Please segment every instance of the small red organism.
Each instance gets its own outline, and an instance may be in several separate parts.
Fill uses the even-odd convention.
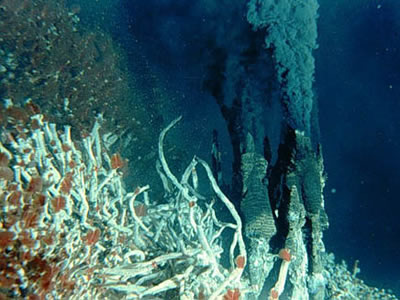
[[[60,211],[65,208],[66,203],[66,199],[62,196],[57,196],[59,197],[55,197],[52,201],[52,204],[53,208],[56,213]]]
[[[35,244],[35,240],[33,239],[32,238],[29,232],[25,230],[26,231],[23,231],[19,234],[18,239],[21,243],[21,244],[26,246],[28,248],[33,248]]]
[[[43,275],[42,274],[39,280],[40,288],[45,292],[43,293],[48,293],[51,291],[55,284],[55,278],[58,274],[60,270],[60,268],[56,266],[48,266],[45,271]]]
[[[61,285],[63,289],[66,294],[67,295],[71,294],[73,291],[75,287],[75,282],[72,280],[70,278],[71,275],[68,273],[63,275],[60,278]],[[89,268],[88,271],[89,273]]]
[[[61,144],[63,145],[61,147],[64,152],[67,152],[71,150],[72,149],[69,145],[65,144]]]
[[[240,294],[240,293],[239,289],[235,289],[233,290],[228,290],[226,294],[223,296],[223,300],[239,300]]]
[[[245,257],[243,256],[237,256],[236,260],[236,264],[238,268],[243,269],[245,265]]]
[[[8,229],[17,223],[20,219],[21,218],[14,213],[15,212],[10,211],[7,216],[5,222],[3,223],[4,229]]]
[[[284,260],[289,262],[291,259],[291,257],[290,250],[286,248],[284,248],[279,251],[279,257]]]
[[[101,232],[100,229],[96,228],[95,230],[89,230],[87,234],[84,238],[84,240],[88,246],[91,246],[95,244],[99,240]]]
[[[32,193],[34,193],[41,192],[43,187],[43,183],[41,177],[37,176],[36,177],[32,177],[28,186],[27,191],[27,192]]]
[[[76,163],[74,160],[71,160],[68,164],[71,169],[75,168],[77,164]]]
[[[152,264],[153,269],[158,269],[158,265],[157,262],[153,261]]]
[[[111,168],[114,169],[122,168],[124,165],[125,164],[122,158],[119,153],[116,153],[111,156]]]
[[[90,136],[90,134],[86,131],[88,130],[83,129],[81,132],[81,138],[84,139]]]
[[[0,248],[4,248],[12,244],[15,234],[13,232],[7,231],[0,231]]]
[[[203,290],[200,290],[199,294],[198,295],[198,300],[205,300],[206,298]]]
[[[270,299],[278,299],[279,297],[278,291],[276,291],[273,287],[270,292]]]
[[[48,234],[42,236],[41,241],[42,241],[47,245],[51,245],[53,244],[55,239],[55,235],[54,231],[53,231]]]
[[[25,107],[30,113],[35,114],[39,114],[40,112],[40,107],[36,104],[30,100],[26,102]]]
[[[33,228],[37,226],[38,224],[38,217],[37,213],[32,210],[28,210],[24,212],[22,217],[24,222],[25,228]]]
[[[68,172],[65,176],[61,183],[60,190],[63,194],[69,194],[72,187],[73,172]]]
[[[21,167],[25,167],[26,165],[22,160],[18,162],[17,161],[16,165]]]
[[[32,203],[34,207],[40,208],[45,205],[46,200],[46,196],[42,194],[38,194],[33,198],[33,202]]]
[[[27,299],[30,300],[40,300],[41,299],[38,295],[34,294],[31,294],[27,296]]]
[[[21,198],[22,194],[21,191],[13,191],[8,197],[7,199],[8,203],[14,206],[18,206],[20,203]]]
[[[0,167],[7,167],[9,163],[9,159],[7,155],[5,153],[1,152],[0,153]]]
[[[31,259],[32,261],[32,256],[29,251],[23,251],[22,253],[21,251],[20,258],[19,256],[21,262],[26,263],[30,261]]]

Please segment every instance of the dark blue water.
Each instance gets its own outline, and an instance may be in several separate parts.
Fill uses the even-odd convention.
[[[396,266],[400,266],[400,223],[397,218],[400,207],[398,192],[400,181],[400,75],[399,71],[400,61],[400,7],[397,1],[373,1],[366,4],[362,1],[349,7],[346,0],[333,7],[328,1],[323,1],[320,8],[319,39],[320,49],[316,52],[317,64],[316,88],[319,100],[321,133],[328,178],[325,196],[331,226],[326,235],[327,247],[339,257],[350,262],[360,258],[361,277],[370,283],[394,289],[400,294],[400,274]],[[330,193],[333,188],[337,193]]]

